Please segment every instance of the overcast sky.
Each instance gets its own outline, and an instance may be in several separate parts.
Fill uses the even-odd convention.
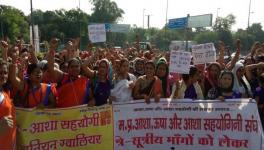
[[[231,13],[236,16],[236,24],[233,28],[234,31],[238,28],[246,28],[248,24],[249,4],[249,0],[181,0],[168,0],[168,19],[184,17],[188,14],[191,16],[213,13],[213,22],[217,15],[217,11],[219,17],[224,17]],[[118,23],[129,24],[135,24],[139,27],[143,27],[143,10],[145,9],[144,13],[146,15],[150,15],[150,26],[160,28],[164,26],[166,19],[166,8],[167,0],[114,0],[117,4],[119,8],[123,9],[125,13],[122,20]],[[33,0],[33,9],[49,10],[53,10],[62,8],[67,10],[79,7],[79,1],[80,3],[80,9],[91,15],[91,9],[92,7],[89,0]],[[251,5],[251,11],[250,24],[255,23],[260,23],[264,26],[264,0],[252,0]],[[30,0],[0,0],[0,4],[9,5],[13,6],[23,11],[26,15],[30,13]],[[144,26],[147,27],[147,17],[145,16],[144,19],[145,19]]]

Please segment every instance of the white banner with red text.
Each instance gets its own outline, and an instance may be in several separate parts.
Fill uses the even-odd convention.
[[[135,150],[139,149],[150,150],[174,150],[178,149],[187,150],[203,150],[207,149],[220,150],[262,150],[262,144],[263,134],[257,106],[254,100],[242,99],[238,99],[226,100],[226,102],[216,101],[203,101],[181,100],[175,100],[169,101],[165,99],[158,103],[147,104],[141,101],[113,104],[114,122],[114,144],[115,150]]]

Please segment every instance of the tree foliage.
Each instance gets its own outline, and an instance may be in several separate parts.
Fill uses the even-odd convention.
[[[34,19],[34,23],[38,25],[40,30],[41,40],[48,40],[52,38],[53,37],[57,37],[63,40],[66,40],[70,38],[83,36],[87,37],[87,27],[88,23],[89,15],[78,9],[72,9],[68,11],[67,11],[63,9],[59,9],[61,10],[43,12],[39,10],[34,11],[33,14]]]
[[[215,23],[213,27],[214,31],[219,31],[217,32],[222,31],[224,30],[225,31],[230,31],[233,24],[234,25],[236,23],[235,18],[235,16],[231,14],[228,15],[228,16],[221,18],[223,17],[219,17],[217,18]]]
[[[249,34],[254,35],[255,36],[255,40],[258,41],[264,41],[264,30],[263,32],[262,27],[260,23],[255,23],[253,24],[247,29]]]
[[[25,16],[22,11],[19,10],[15,8],[8,6],[0,5],[0,18],[1,26],[0,33],[1,31],[0,37],[3,38],[2,36],[6,36],[12,41],[13,41],[18,37],[23,36],[24,40],[26,40],[26,42],[29,38],[29,25],[27,21],[26,20]]]
[[[249,52],[251,47],[255,40],[255,36],[252,34],[248,33],[248,31],[246,30],[239,29],[233,36],[234,42],[236,38],[237,39],[241,39],[240,40],[242,44],[242,49],[243,49],[242,53],[246,53],[245,54]]]
[[[91,19],[90,20],[91,22],[100,23],[112,23],[116,22],[120,19],[122,18],[122,14],[124,14],[124,11],[120,8],[118,7],[116,3],[109,0],[90,0],[93,5],[94,5],[93,12],[91,15]]]
[[[234,48],[234,41],[239,38],[242,44],[242,53],[248,51],[253,43],[256,41],[264,42],[264,32],[260,23],[255,23],[245,30],[239,29],[236,31],[231,31],[232,27],[236,22],[236,19],[234,15],[230,14],[225,17],[218,17],[212,28],[204,28],[188,29],[172,30],[165,27],[161,29],[153,28],[148,29],[138,28],[136,25],[132,26],[128,33],[107,33],[107,43],[117,46],[121,46],[128,42],[132,43],[136,42],[138,36],[139,41],[146,42],[150,42],[162,50],[168,50],[170,41],[177,40],[193,40],[198,42],[196,43],[203,43],[212,42],[216,43],[221,39],[225,44]],[[118,21],[122,19],[124,12],[116,3],[110,0],[89,0],[94,7],[92,9],[93,12],[89,15],[79,9],[66,10],[62,9],[53,11],[48,11],[34,10],[33,15],[32,13],[34,24],[39,25],[40,39],[41,42],[48,41],[53,37],[57,37],[61,39],[64,44],[66,42],[71,38],[81,37],[82,50],[85,48],[88,41],[88,24],[93,23],[118,23]],[[13,41],[18,37],[22,35],[25,41],[28,41],[29,37],[29,24],[31,21],[30,15],[26,16],[19,10],[9,6],[0,5],[0,29],[3,29],[3,35],[8,36]],[[0,37],[2,37],[2,30],[0,30]]]
[[[197,41],[197,43],[208,43],[214,41],[214,42],[218,41],[218,36],[216,32],[210,31],[204,31],[206,32],[201,32],[195,35],[194,40],[195,41]]]

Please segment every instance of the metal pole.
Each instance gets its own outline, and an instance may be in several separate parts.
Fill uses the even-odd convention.
[[[146,15],[148,16],[148,25],[147,23],[148,26],[148,30],[150,26],[150,15]]]
[[[218,19],[218,15],[220,8],[217,8],[217,14],[216,18]]]
[[[249,5],[248,20],[248,29],[249,27],[250,20],[251,8],[251,0],[250,0]]]
[[[144,28],[144,21],[145,13],[145,9],[143,9],[143,30]]]
[[[185,29],[185,34],[186,38],[185,36],[186,40],[186,51],[188,51],[188,21],[190,16],[191,15],[187,14],[187,23]]]
[[[79,50],[81,50],[81,11],[80,4],[81,6],[80,0],[79,1],[79,33],[80,39],[79,43],[80,41],[79,46]]]
[[[220,8],[217,8],[216,21],[215,22],[216,26],[218,26],[219,18],[219,12]]]
[[[168,9],[168,0],[167,0],[166,11],[166,16],[165,25],[167,25],[167,21]],[[165,29],[166,29],[166,28],[165,27]]]
[[[166,10],[166,14],[165,27],[165,40],[167,37],[167,22],[168,8],[168,0],[167,1]]]
[[[32,0],[30,0],[31,13],[30,18],[31,16],[31,25],[32,29],[31,27],[32,33],[32,43],[34,46],[35,40],[34,29],[34,25],[33,12],[33,7]]]

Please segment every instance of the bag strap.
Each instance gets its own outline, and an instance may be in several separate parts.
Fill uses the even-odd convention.
[[[85,95],[84,95],[82,104],[84,104],[88,103],[89,96],[90,92],[89,94],[90,86],[90,80],[87,80],[86,86]]]
[[[44,106],[47,106],[49,103],[49,95],[51,91],[51,84],[48,84],[46,88],[46,92],[45,97],[43,102]]]
[[[24,107],[28,108],[29,106],[29,102],[28,98],[29,94],[29,90],[30,86],[29,88],[30,84],[29,86],[29,80],[25,79],[26,82],[24,82],[24,86],[22,91],[18,91],[18,95],[16,96],[21,96],[22,100],[21,98],[19,103],[22,102],[23,104],[22,103],[23,107]]]
[[[69,78],[68,77],[64,72],[62,80],[59,82],[58,81],[57,87],[60,87],[65,84],[69,82]]]

